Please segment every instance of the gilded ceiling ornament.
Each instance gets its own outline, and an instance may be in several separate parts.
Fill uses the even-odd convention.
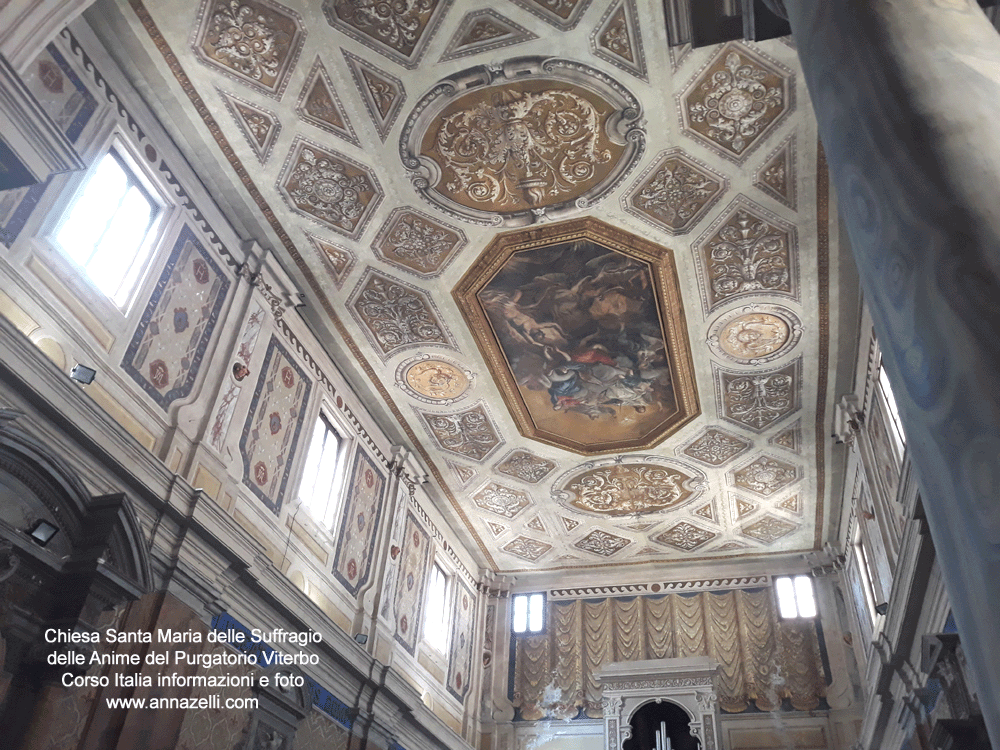
[[[323,10],[330,25],[340,30],[383,55],[410,69],[416,66],[437,26],[450,5],[450,0],[407,0],[403,2],[385,2],[381,0],[323,0]]]
[[[531,562],[535,561],[552,549],[552,545],[524,536],[519,536],[502,547],[502,550]]]
[[[374,124],[381,141],[385,141],[397,117],[406,98],[402,80],[376,67],[371,63],[344,50],[342,50],[357,89]]]
[[[592,180],[600,167],[613,159],[611,149],[601,148],[601,118],[598,109],[582,96],[571,91],[551,89],[535,93],[520,91],[508,86],[490,102],[478,102],[443,119],[436,133],[434,148],[450,178],[445,187],[447,192],[478,207],[501,210],[522,206],[541,207],[576,192],[580,184]]]
[[[717,378],[717,389],[723,417],[759,433],[799,408],[799,391],[800,383],[799,360],[783,368],[766,372],[746,373],[727,372],[713,365]]]
[[[356,260],[355,256],[347,249],[311,234],[305,233],[319,253],[324,265],[337,288],[341,288]]]
[[[768,440],[769,444],[778,446],[795,453],[800,453],[802,441],[801,422],[800,419]]]
[[[317,57],[301,92],[296,108],[297,113],[305,121],[355,145],[360,145],[353,128],[343,111],[343,106],[320,58]]]
[[[718,466],[723,465],[750,448],[752,444],[747,441],[716,428],[708,428],[703,434],[682,450],[684,454],[694,459],[712,466]]]
[[[769,545],[796,530],[798,525],[770,514],[767,514],[759,519],[741,528],[739,533],[747,537],[752,538]]]
[[[790,136],[770,154],[755,174],[754,185],[761,190],[794,210],[796,206],[795,135]]]
[[[620,6],[612,17],[598,38],[600,46],[615,54],[633,63],[634,58],[625,18],[624,7]]]
[[[775,504],[775,508],[785,510],[797,515],[802,515],[802,503],[800,494],[797,493]]]
[[[441,62],[513,45],[534,39],[538,36],[489,8],[471,12],[466,15],[442,55]]]
[[[465,487],[469,485],[474,480],[478,474],[473,468],[461,465],[446,459],[445,464],[451,468],[459,482],[460,486]]]
[[[523,450],[515,450],[495,467],[496,471],[503,473],[528,483],[538,483],[554,470],[557,466],[553,462],[539,457]]]
[[[701,478],[692,468],[687,473],[671,466],[648,462],[622,463],[611,459],[603,462],[585,464],[586,469],[559,480],[552,494],[554,499],[569,508],[599,515],[616,516],[671,510],[683,506],[702,493]],[[635,457],[640,460],[652,457]]]
[[[702,74],[695,79],[681,99],[682,116],[685,132],[705,142],[726,157],[742,163],[752,148],[791,106],[791,73],[775,62],[769,60],[738,43],[730,43],[710,62]]]
[[[740,317],[727,324],[719,334],[720,347],[735,358],[750,359],[765,357],[783,347],[790,335],[789,327],[785,321],[776,316],[765,313],[751,313]]]
[[[438,444],[442,449],[476,461],[481,461],[503,444],[485,410],[484,405],[480,403],[466,410],[449,414],[439,414],[421,413],[424,422]]]
[[[389,262],[411,272],[426,276],[435,275],[444,268],[458,250],[467,243],[464,233],[414,209],[396,208],[389,216],[372,244],[373,250]]]
[[[353,294],[350,309],[369,333],[369,337],[379,354],[385,357],[404,349],[430,343],[452,346],[451,340],[439,318],[431,300],[422,290],[369,269]]]
[[[473,380],[472,372],[453,361],[434,357],[427,354],[421,354],[402,363],[397,369],[396,378],[397,385],[410,395],[424,402],[445,404],[454,403],[467,393]]]
[[[278,187],[293,209],[350,238],[358,238],[383,196],[380,185],[371,170],[341,154],[330,152],[299,137],[293,143],[282,176],[278,182]]]
[[[799,479],[799,472],[796,466],[768,456],[762,455],[748,464],[732,472],[732,481],[737,486],[762,496],[767,497],[783,489]]]
[[[290,72],[298,56],[305,33],[301,27],[301,19],[293,11],[270,0],[216,0],[208,5],[194,37],[193,47],[200,60],[270,96],[280,98]]]
[[[523,57],[498,66],[470,69],[443,81],[418,103],[404,127],[401,139],[401,156],[423,196],[452,214],[481,223],[528,223],[542,216],[584,208],[618,184],[640,155],[645,137],[639,127],[639,103],[630,93],[603,73],[570,61]]]
[[[240,128],[246,140],[262,165],[266,162],[281,130],[281,125],[277,115],[273,112],[219,89],[218,91],[230,113]]]
[[[654,537],[653,540],[686,552],[691,552],[703,546],[719,535],[715,532],[709,531],[686,521],[682,521],[669,529]]]
[[[801,337],[803,330],[798,317],[785,307],[768,304],[754,304],[725,313],[711,324],[707,341],[715,353],[727,359],[743,364],[758,364],[779,358],[795,347]]]
[[[509,519],[514,517],[531,504],[527,494],[521,491],[495,482],[491,482],[472,495],[473,501],[479,508]]]
[[[641,175],[622,202],[627,211],[671,234],[680,234],[688,232],[718,200],[729,186],[728,179],[706,165],[693,159],[675,148],[661,153],[653,164]]]
[[[775,221],[768,221],[746,206],[738,206],[728,216],[721,227],[705,241],[700,242],[699,258],[703,261],[708,280],[706,292],[709,310],[734,297],[757,293],[775,293],[792,295],[794,282],[793,269],[794,260],[790,245],[794,230],[784,228],[775,217]]]
[[[573,545],[578,548],[603,557],[610,557],[631,544],[631,540],[607,532],[596,528]]]
[[[590,36],[591,51],[598,57],[643,80],[648,81],[645,58],[639,24],[639,16],[634,0],[619,0],[609,5],[600,22]]]

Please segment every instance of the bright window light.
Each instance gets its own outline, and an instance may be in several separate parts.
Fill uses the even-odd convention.
[[[878,383],[883,396],[896,437],[900,447],[905,446],[906,440],[904,433],[896,399],[889,381],[889,378],[884,366],[880,364],[878,374]]]
[[[150,250],[150,239],[161,210],[119,155],[112,149],[98,161],[65,214],[53,237],[54,244],[69,258],[81,267],[94,284],[120,307],[124,307],[137,282]]]
[[[792,577],[784,576],[775,578],[774,584],[779,606],[779,614],[782,619],[803,618],[814,618],[817,613],[811,578],[805,575]]]
[[[329,523],[332,509],[340,443],[339,436],[322,413],[315,425],[310,447],[307,456],[299,491],[299,498],[302,505],[318,522]]]
[[[545,596],[537,592],[536,594],[518,594],[513,597],[513,608],[512,629],[515,634],[532,633],[540,633],[544,628]]]
[[[447,578],[440,566],[433,564],[425,602],[424,621],[423,625],[424,641],[438,652],[446,654],[449,637],[446,616]]]

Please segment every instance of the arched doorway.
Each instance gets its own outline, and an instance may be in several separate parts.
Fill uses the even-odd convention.
[[[622,750],[699,750],[700,746],[699,740],[690,734],[690,723],[693,719],[680,705],[667,701],[652,701],[640,707],[633,715],[631,721],[631,738],[623,743]],[[663,730],[667,731],[662,745],[658,747],[656,734]]]

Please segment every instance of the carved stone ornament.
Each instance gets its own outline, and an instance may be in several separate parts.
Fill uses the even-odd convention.
[[[801,338],[803,328],[798,317],[787,308],[775,305],[754,304],[731,311],[721,316],[711,324],[707,341],[711,349],[721,357],[742,364],[755,365],[775,360],[785,355],[795,347]]]
[[[645,136],[640,127],[641,111],[638,99],[606,74],[572,61],[537,57],[512,59],[501,66],[476,67],[443,80],[419,101],[403,127],[399,152],[416,188],[424,198],[457,218],[481,224],[518,226],[531,223],[543,215],[552,219],[588,207],[615,188],[632,169],[643,151]]]
[[[701,494],[705,486],[705,477],[701,472],[685,465],[683,470],[669,460],[651,456],[630,456],[628,464],[617,459],[589,462],[582,467],[572,470],[558,479],[552,492],[553,499],[570,509],[603,516],[620,516],[676,509],[689,503]]]

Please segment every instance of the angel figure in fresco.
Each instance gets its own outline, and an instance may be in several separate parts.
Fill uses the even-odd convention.
[[[478,295],[520,387],[547,392],[552,410],[581,413],[592,419],[615,418],[626,408],[640,414],[655,405],[674,405],[669,365],[647,265],[584,240],[517,253]]]

